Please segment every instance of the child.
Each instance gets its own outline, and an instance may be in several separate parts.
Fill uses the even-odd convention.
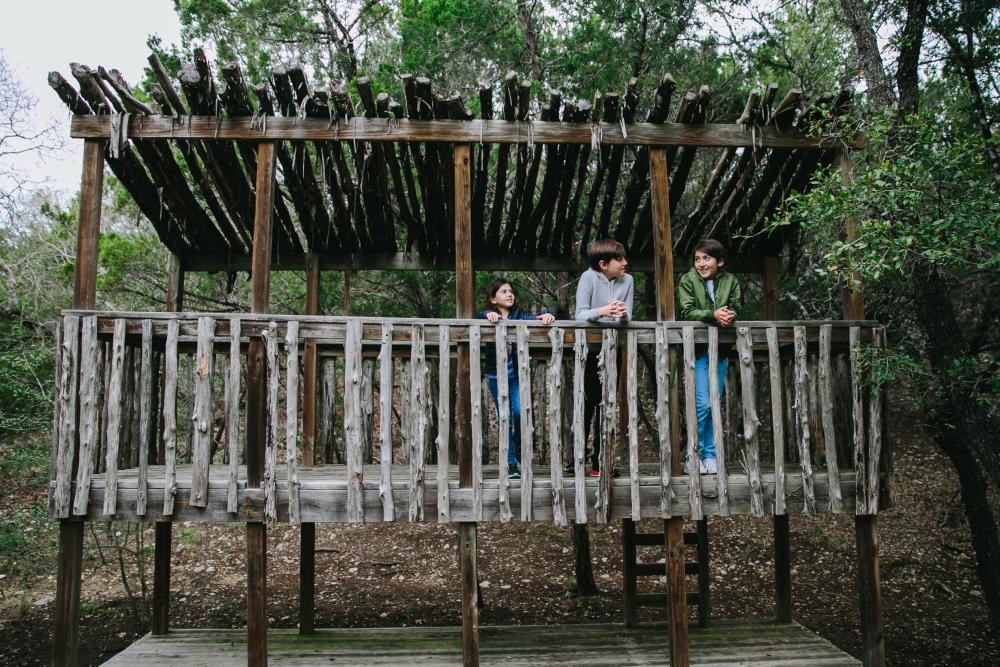
[[[625,257],[625,248],[620,242],[610,239],[600,239],[590,244],[587,251],[591,267],[580,276],[576,296],[576,321],[623,323],[630,321],[633,305],[633,279],[626,272],[628,263]],[[599,407],[602,397],[602,387],[598,369],[600,347],[589,347],[584,377],[585,395],[585,438],[588,437],[595,412],[600,423]],[[592,477],[600,474],[601,429],[599,424],[595,432],[592,454]]]
[[[517,297],[510,281],[501,277],[493,279],[487,287],[484,309],[478,316],[495,324],[503,320],[539,320],[547,326],[556,318],[548,312],[537,316],[522,309],[517,304]],[[519,479],[518,455],[521,435],[520,426],[520,417],[521,411],[519,391],[519,380],[515,365],[517,352],[515,346],[508,342],[507,357],[507,372],[509,394],[510,418],[508,460],[509,478]],[[499,406],[495,347],[487,344],[484,348],[485,358],[485,371],[496,409],[499,416]]]
[[[679,281],[677,291],[679,310],[679,319],[701,321],[724,327],[732,327],[737,314],[730,308],[740,301],[740,287],[735,277],[724,270],[726,254],[726,247],[717,240],[710,239],[700,242],[694,249],[694,266]],[[717,474],[717,461],[714,445],[711,415],[707,345],[699,345],[696,351],[696,397],[698,428],[698,448],[700,463],[700,473]],[[729,346],[720,345],[718,365],[718,381],[720,398],[724,391],[724,382],[727,371]]]

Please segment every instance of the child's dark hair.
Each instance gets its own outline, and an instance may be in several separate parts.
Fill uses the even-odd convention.
[[[712,257],[717,260],[721,261],[726,260],[727,250],[724,244],[717,240],[713,239],[706,239],[699,242],[694,248],[692,253],[700,251]]]
[[[622,243],[613,239],[598,239],[591,243],[587,249],[587,253],[591,268],[595,270],[600,270],[599,264],[602,260],[606,262],[614,259],[620,259],[625,257],[625,249]]]
[[[489,311],[499,312],[497,306],[491,302],[498,291],[505,285],[510,285],[511,289],[514,294],[514,302],[511,308],[511,313],[519,307],[517,301],[517,292],[512,282],[504,277],[498,276],[491,280],[486,289],[486,295],[483,310],[488,312]]]

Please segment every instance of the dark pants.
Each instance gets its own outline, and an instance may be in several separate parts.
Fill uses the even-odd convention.
[[[585,405],[585,442],[589,435],[596,415],[597,424],[594,433],[593,449],[591,459],[593,468],[598,471],[600,467],[601,437],[601,403],[603,390],[598,365],[600,350],[590,349],[588,353],[585,368],[584,383]]]

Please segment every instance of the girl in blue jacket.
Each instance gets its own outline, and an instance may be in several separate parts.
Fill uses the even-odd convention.
[[[556,319],[549,313],[543,313],[537,316],[520,308],[517,303],[517,296],[510,281],[505,278],[496,277],[487,286],[484,308],[479,317],[495,324],[503,320],[539,320],[547,326]],[[521,410],[520,401],[519,380],[514,361],[517,353],[515,346],[508,342],[506,374],[508,378],[510,413],[509,445],[508,450],[508,466],[510,477],[515,479],[520,477],[518,464],[520,439],[520,418]],[[495,349],[493,345],[484,345],[485,369],[488,382],[499,417],[497,373]]]

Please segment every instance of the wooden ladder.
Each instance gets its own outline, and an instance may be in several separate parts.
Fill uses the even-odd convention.
[[[665,536],[664,532],[652,533],[637,533],[635,522],[629,519],[622,519],[622,532],[624,588],[624,614],[626,627],[632,628],[638,625],[638,606],[667,607],[667,593],[637,594],[637,582],[639,577],[666,576],[666,562],[640,563],[638,557],[638,547],[659,547],[662,553],[666,552]],[[698,582],[697,591],[687,593],[687,604],[698,606],[698,623],[700,627],[707,627],[710,611],[709,582],[709,553],[708,522],[707,518],[695,522],[696,530],[692,532],[684,531],[684,546],[693,547],[694,558],[685,562],[685,575],[697,575]]]

